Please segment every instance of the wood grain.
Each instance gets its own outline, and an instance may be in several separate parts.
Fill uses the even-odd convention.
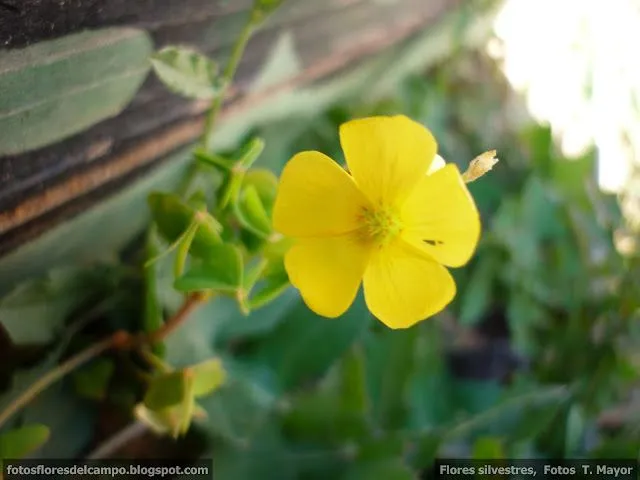
[[[129,106],[119,116],[104,121],[70,138],[38,150],[0,158],[0,254],[8,251],[45,230],[87,208],[108,194],[129,184],[171,152],[193,141],[200,131],[205,106],[200,102],[187,102],[170,93],[151,75]],[[282,10],[252,40],[239,71],[238,78],[224,109],[222,120],[241,115],[272,96],[287,90],[293,90],[333,75],[435,23],[442,15],[460,5],[460,0],[398,0],[392,3],[362,0],[288,0]],[[228,55],[233,36],[246,14],[247,1],[188,0],[181,2],[155,0],[121,1],[67,1],[67,13],[55,10],[62,20],[46,32],[42,31],[45,13],[61,2],[23,0],[20,5],[39,5],[28,20],[24,10],[20,14],[23,30],[14,25],[11,39],[3,28],[10,13],[0,12],[0,44],[16,47],[93,26],[120,25],[143,27],[152,35],[156,48],[175,43],[191,45],[223,61]],[[300,72],[262,91],[251,91],[251,86],[276,41],[284,31],[291,33],[302,68]]]

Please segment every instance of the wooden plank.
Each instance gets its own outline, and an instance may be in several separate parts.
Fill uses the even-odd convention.
[[[334,60],[328,59],[312,74],[321,74],[320,81],[308,81],[298,88],[295,81],[281,83],[261,92],[239,98],[228,105],[214,141],[218,148],[227,148],[246,135],[255,125],[268,124],[269,131],[299,127],[305,120],[340,99],[364,93],[385,92],[408,74],[422,72],[426,67],[445,60],[457,45],[477,45],[488,37],[498,4],[494,2],[493,7],[469,15],[469,11],[463,7],[452,12],[430,27],[389,48],[359,60],[344,58],[349,68],[336,68]],[[108,260],[128,244],[142,229],[149,217],[145,199],[151,190],[173,188],[180,179],[188,160],[189,146],[159,158],[131,173],[132,177],[125,177],[93,189],[89,194],[77,198],[8,233],[3,247],[13,244],[0,259],[0,295],[18,282],[60,266]],[[460,35],[460,25],[467,25]]]
[[[0,254],[7,252],[133,181],[160,159],[194,140],[199,131],[205,106],[197,102],[187,102],[170,94],[153,77],[149,77],[130,105],[117,117],[105,120],[67,139],[34,151],[0,157]],[[355,64],[419,31],[459,5],[460,0],[398,0],[392,4],[357,0],[329,0],[323,3],[312,0],[289,0],[281,12],[253,39],[240,69],[237,83],[225,108],[224,117],[229,118],[251,109],[278,92],[299,88]],[[230,42],[244,18],[247,2],[220,2],[189,0],[177,7],[173,1],[165,10],[156,7],[164,2],[150,0],[136,3],[134,11],[124,9],[124,2],[109,1],[110,8],[96,17],[91,7],[106,2],[73,2],[82,12],[69,8],[69,17],[56,28],[63,33],[102,22],[112,25],[122,24],[147,28],[157,47],[173,43],[188,43],[222,60],[228,55]],[[292,38],[300,69],[262,92],[252,89],[273,48],[285,33]],[[39,32],[34,23],[23,23],[23,34],[14,24],[10,40],[0,22],[0,43],[16,46],[26,44],[26,32]],[[53,8],[58,2],[37,1],[32,3],[42,7],[30,16],[43,22],[47,8]],[[35,39],[49,38],[35,35]]]

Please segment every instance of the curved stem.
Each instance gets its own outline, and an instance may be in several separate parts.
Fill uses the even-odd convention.
[[[227,87],[231,84],[236,71],[248,42],[251,37],[256,21],[253,12],[236,41],[234,45],[232,53],[223,73],[223,80],[225,85],[220,93],[213,101],[206,118],[205,123],[202,140],[202,146],[206,152],[210,147],[215,124],[223,103]]]
[[[175,331],[188,317],[207,297],[205,294],[199,293],[195,293],[188,296],[178,311],[155,331],[149,333],[147,337],[143,337],[142,343],[146,343],[153,344],[161,341]]]
[[[145,335],[136,338],[125,332],[116,332],[108,338],[94,344],[63,362],[30,385],[25,391],[8,405],[6,409],[0,412],[0,428],[16,413],[24,407],[40,393],[65,376],[91,360],[99,356],[112,348],[121,349],[133,348],[144,345],[151,345],[161,341],[177,329],[202,302],[210,298],[210,294],[196,293],[189,295],[177,313],[157,329]],[[207,151],[211,143],[214,127],[223,103],[226,88],[232,81],[248,42],[259,19],[254,9],[234,45],[232,53],[223,73],[223,79],[226,85],[221,93],[213,101],[205,122],[205,127],[202,138],[202,145]]]
[[[104,340],[94,344],[59,365],[38,379],[31,385],[20,395],[8,405],[6,409],[0,412],[0,428],[9,420],[9,418],[25,406],[41,392],[68,374],[92,359],[102,354],[117,344],[122,338],[121,331]]]
[[[16,413],[23,408],[39,394],[71,372],[111,349],[129,349],[144,345],[151,345],[161,341],[177,329],[200,304],[210,296],[205,294],[197,293],[189,296],[175,315],[168,320],[156,330],[140,337],[134,338],[128,332],[120,331],[101,341],[93,344],[68,359],[38,379],[32,384],[20,395],[9,404],[0,414],[0,428]]]
[[[147,430],[147,426],[140,422],[133,422],[109,438],[103,443],[98,446],[91,452],[86,457],[87,460],[97,460],[107,458],[115,452],[119,450],[132,440],[144,434]]]

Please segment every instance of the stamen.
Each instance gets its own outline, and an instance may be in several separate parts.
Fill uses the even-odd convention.
[[[393,209],[371,209],[365,208],[362,212],[361,223],[362,221],[361,236],[364,241],[368,242],[372,241],[381,244],[387,243],[402,231],[402,226],[399,215]]]

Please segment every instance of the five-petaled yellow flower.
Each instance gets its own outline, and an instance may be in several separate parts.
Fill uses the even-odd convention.
[[[282,174],[273,217],[275,230],[296,240],[284,259],[291,283],[300,291],[306,304],[320,316],[337,317],[346,311],[353,301],[362,281],[367,306],[376,317],[391,328],[406,328],[441,311],[455,297],[456,287],[453,279],[446,267],[462,266],[469,261],[479,240],[481,227],[478,210],[455,164],[446,164],[437,154],[437,142],[426,128],[404,116],[380,117],[353,120],[340,126],[340,139],[349,173],[330,158],[316,150],[298,153],[288,162]]]

